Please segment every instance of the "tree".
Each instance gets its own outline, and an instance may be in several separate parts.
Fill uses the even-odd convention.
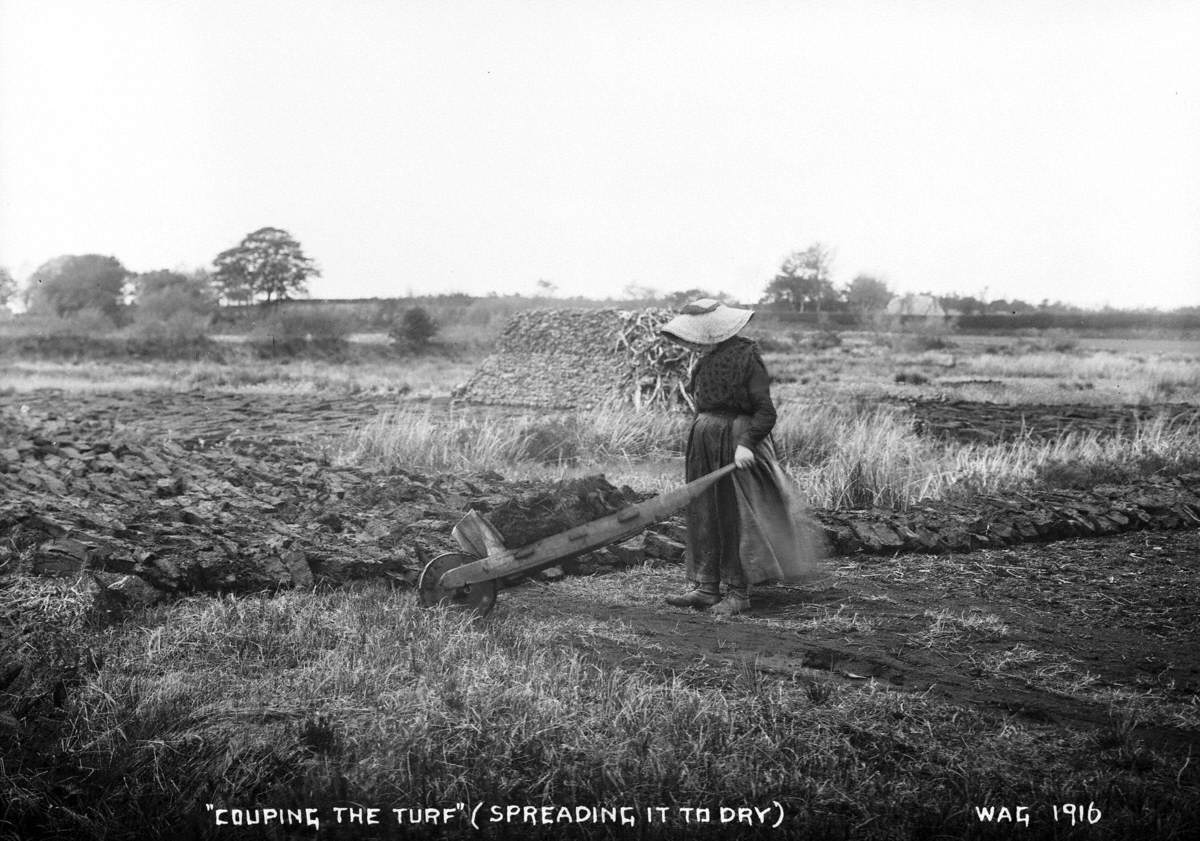
[[[1028,313],[1036,311],[1035,307],[1019,299],[1015,299],[1010,301],[1003,299],[998,299],[989,303],[987,307],[987,312],[993,314],[1005,314],[1014,315]]]
[[[875,277],[865,274],[858,274],[846,288],[845,295],[846,300],[851,309],[861,314],[865,314],[882,311],[886,308],[892,297],[892,293],[885,282]]]
[[[254,280],[247,274],[245,263],[230,258],[224,261],[220,258],[230,252],[223,252],[214,262],[216,270],[213,276],[213,284],[221,302],[230,305],[245,305],[251,303],[255,296]]]
[[[832,262],[832,251],[818,241],[803,251],[794,252],[784,259],[778,273],[767,286],[762,302],[783,306],[803,312],[809,307],[820,313],[823,304],[837,301],[830,277]]]
[[[201,270],[190,275],[172,271],[161,270],[138,275],[135,280],[135,299],[139,320],[168,320],[178,315],[200,317],[206,319],[211,317],[216,307],[216,296],[208,273]]]
[[[207,334],[217,307],[216,295],[207,271],[202,270],[189,274],[162,270],[137,275],[134,282],[135,297],[134,320],[137,332],[143,336],[174,341],[196,340]]]
[[[115,257],[88,254],[84,255],[64,255],[48,261],[32,274],[27,302],[31,312],[52,313],[61,317],[71,316],[86,310],[98,311],[113,321],[119,316],[125,280],[132,275]]]
[[[982,313],[987,306],[983,301],[972,296],[962,296],[955,294],[939,296],[938,301],[946,312],[970,316]]]
[[[140,307],[159,299],[173,298],[193,309],[211,307],[215,295],[210,274],[202,269],[189,275],[180,272],[164,270],[142,273],[134,279],[135,301]]]
[[[418,306],[407,309],[401,318],[390,330],[390,336],[397,347],[404,352],[420,352],[426,350],[440,327],[423,307]]]
[[[250,233],[236,246],[220,253],[213,262],[216,268],[215,278],[222,298],[232,303],[246,303],[261,295],[267,302],[287,300],[293,293],[306,293],[308,277],[321,275],[314,261],[304,255],[300,245],[288,232],[276,228],[266,227]]]
[[[5,306],[10,298],[16,293],[16,283],[8,269],[4,267],[0,267],[0,307]]]

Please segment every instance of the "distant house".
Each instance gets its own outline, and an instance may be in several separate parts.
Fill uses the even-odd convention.
[[[945,317],[947,313],[934,297],[930,295],[907,294],[903,296],[894,296],[885,308],[888,315],[936,317]]]

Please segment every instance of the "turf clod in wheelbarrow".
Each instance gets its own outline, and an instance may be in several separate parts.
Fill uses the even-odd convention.
[[[452,535],[464,551],[444,553],[430,560],[419,575],[418,588],[421,603],[426,606],[441,604],[472,610],[483,617],[494,607],[500,582],[509,576],[530,574],[563,561],[629,538],[679,509],[736,468],[730,463],[675,490],[517,549],[507,549],[499,532],[482,514],[472,510],[453,528]]]

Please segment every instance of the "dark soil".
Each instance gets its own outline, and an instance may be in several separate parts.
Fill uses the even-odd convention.
[[[953,703],[984,707],[1068,726],[1105,727],[1113,725],[1105,691],[1120,688],[1153,695],[1134,733],[1150,742],[1200,749],[1200,727],[1155,719],[1156,704],[1194,704],[1200,685],[1200,531],[1187,530],[1065,541],[1016,549],[978,551],[964,556],[909,556],[842,563],[825,588],[809,589],[767,586],[755,591],[751,613],[730,619],[665,606],[583,601],[560,594],[555,587],[525,587],[502,594],[499,610],[533,611],[540,615],[621,620],[639,637],[638,644],[623,645],[593,636],[579,636],[573,642],[606,663],[635,665],[718,681],[737,675],[747,662],[769,675],[813,677],[812,669],[846,682],[876,679],[900,690],[927,693]],[[1038,675],[1039,662],[989,668],[987,660],[1020,646],[1071,665],[1069,677],[1087,677],[1087,687],[1072,691],[1061,677]],[[953,616],[992,615],[1007,627],[1002,634],[972,629],[931,644],[928,632],[940,610]],[[870,624],[858,630],[822,620],[840,609],[842,618],[856,617]],[[663,574],[662,594],[684,586],[677,567]]]
[[[963,443],[990,443],[1027,437],[1037,441],[1056,438],[1068,432],[1107,434],[1131,433],[1136,427],[1164,414],[1171,424],[1195,424],[1200,421],[1200,407],[1183,403],[1146,405],[985,404],[971,401],[915,399],[898,401],[912,414],[915,431],[929,437]]]

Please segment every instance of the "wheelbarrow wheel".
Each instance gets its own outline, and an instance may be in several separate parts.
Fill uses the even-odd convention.
[[[439,555],[428,562],[421,573],[418,582],[418,590],[421,603],[425,606],[443,605],[474,612],[480,616],[486,616],[495,604],[498,587],[495,580],[474,583],[456,588],[441,587],[440,579],[448,571],[465,564],[474,562],[479,559],[463,553],[450,552]]]

